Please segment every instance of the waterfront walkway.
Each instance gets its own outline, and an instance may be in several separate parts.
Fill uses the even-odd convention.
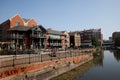
[[[86,52],[86,54],[91,52],[88,52],[92,50],[90,49],[85,49],[79,50],[75,49],[77,50],[71,50],[61,51],[57,51],[56,56],[56,57],[51,56],[52,54],[51,50],[50,52],[43,52],[40,54],[29,54],[15,55],[4,55],[0,56],[0,68],[10,67],[19,66],[25,64],[29,64],[37,62],[42,62],[52,60],[63,58],[72,57],[83,55],[85,55]]]
[[[49,69],[53,69],[55,65],[56,67],[56,64],[59,68],[61,65],[61,67],[70,64],[68,63],[73,63],[75,64],[80,62],[83,61],[83,62],[91,57],[93,52],[96,50],[92,48],[93,49],[84,49],[80,50],[78,49],[74,50],[58,51],[57,50],[56,57],[51,56],[52,52],[48,52],[46,55],[46,53],[38,54],[28,54],[16,55],[12,55],[0,56],[0,78],[5,78],[9,76],[12,76],[12,74],[15,78],[15,75],[22,74],[26,72],[37,70],[37,72],[43,72],[48,70],[49,72]],[[58,64],[59,63],[61,64]]]

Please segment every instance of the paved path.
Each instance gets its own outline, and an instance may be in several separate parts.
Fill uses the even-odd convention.
[[[17,65],[25,64],[29,64],[37,62],[41,62],[51,60],[63,58],[77,56],[88,54],[89,52],[84,52],[82,51],[86,51],[86,49],[84,50],[73,50],[61,51],[57,51],[56,56],[57,57],[52,57],[51,54],[51,52],[43,52],[40,54],[29,54],[15,55],[8,55],[0,56],[0,68],[11,67],[13,67]],[[87,49],[87,51],[89,51],[89,49]]]

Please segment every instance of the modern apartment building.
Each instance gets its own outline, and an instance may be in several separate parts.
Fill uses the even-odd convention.
[[[101,46],[103,42],[103,36],[101,32],[101,29],[87,29],[89,30],[80,31],[76,32],[80,34],[81,38],[81,44],[82,46],[86,46],[87,47],[92,46],[92,38],[94,38],[98,40],[98,45]]]

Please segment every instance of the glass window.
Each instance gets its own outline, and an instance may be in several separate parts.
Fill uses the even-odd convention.
[[[21,23],[17,21],[16,24],[16,26],[19,26],[20,24]]]

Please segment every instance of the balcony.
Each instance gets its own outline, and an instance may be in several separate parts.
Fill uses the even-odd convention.
[[[50,46],[62,46],[62,43],[50,43]]]
[[[30,37],[35,38],[44,38],[44,35],[42,34],[33,34],[31,35],[30,36]]]
[[[9,35],[8,37],[12,39],[23,39],[24,35]]]

